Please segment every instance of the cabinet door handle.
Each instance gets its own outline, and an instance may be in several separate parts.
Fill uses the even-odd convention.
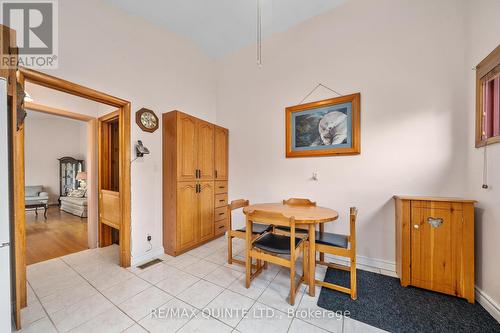
[[[420,226],[417,224],[416,223],[413,227],[416,229],[419,229]]]
[[[215,172],[215,178],[218,178],[218,173],[216,169]]]
[[[198,169],[198,178],[201,178],[202,177],[202,173],[201,169]]]

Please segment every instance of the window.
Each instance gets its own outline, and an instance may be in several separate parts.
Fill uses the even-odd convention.
[[[500,142],[500,44],[496,49],[485,58],[476,68],[476,147],[481,147],[496,142]]]

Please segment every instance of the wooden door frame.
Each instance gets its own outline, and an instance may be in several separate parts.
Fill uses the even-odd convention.
[[[119,180],[118,191],[109,191],[110,183],[111,162],[110,157],[110,137],[111,124],[118,121],[119,125],[119,135],[121,134],[120,117],[119,110],[116,110],[98,118],[98,149],[99,159],[98,157],[99,179],[98,193],[99,195],[99,205],[102,207],[103,194],[109,195],[111,193],[119,199],[121,194],[120,191],[121,181]],[[119,237],[119,243],[121,244],[123,240],[121,230],[121,225],[116,226],[103,222],[104,217],[100,214],[98,226],[98,233],[99,243],[102,246],[107,246],[113,243],[111,229],[112,228],[120,230]],[[119,148],[119,159],[120,161],[122,152]]]
[[[130,147],[130,121],[131,103],[127,101],[101,92],[84,86],[33,70],[24,68],[18,68],[18,80],[24,88],[25,81],[76,96],[91,100],[118,108],[119,125],[120,133],[119,137],[120,157],[119,165],[120,181],[120,266],[125,267],[129,267],[131,263],[131,242],[130,238],[131,224],[131,182],[130,180],[131,174],[130,170],[131,166],[130,158],[131,154]],[[15,172],[20,172],[16,169]]]
[[[25,102],[24,106],[26,110],[52,115],[85,122],[87,127],[87,159],[86,163],[87,181],[88,214],[87,219],[88,243],[88,248],[95,248],[98,244],[97,230],[98,226],[98,177],[99,172],[97,166],[98,162],[97,149],[98,138],[97,137],[97,118],[83,114],[73,112],[44,105],[31,102]]]
[[[17,65],[0,68],[0,75],[7,79],[7,93],[11,107],[9,136],[10,134],[9,169],[12,175],[10,194],[12,211],[10,212],[11,220],[15,232],[11,232],[11,251],[14,257],[13,264],[15,268],[12,274],[14,281],[11,281],[15,295],[13,295],[14,301],[13,307],[15,324],[17,329],[21,328],[21,309],[27,306],[26,266],[25,227],[24,197],[25,193],[24,186],[25,182],[24,175],[24,124],[17,125],[17,74]],[[0,56],[10,58],[10,64],[17,64],[16,31],[4,25],[0,25],[1,36],[0,51]]]

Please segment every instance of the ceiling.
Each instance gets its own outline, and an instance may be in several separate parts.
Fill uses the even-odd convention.
[[[241,48],[256,42],[256,24],[257,0],[114,0],[104,0],[107,2],[124,10],[133,15],[139,16],[156,25],[167,29],[192,40],[197,44],[212,58],[220,58]],[[261,0],[262,5],[262,32],[263,38],[277,32],[283,31],[321,13],[332,9],[348,0]]]

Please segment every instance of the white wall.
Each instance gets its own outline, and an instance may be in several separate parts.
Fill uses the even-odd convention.
[[[86,161],[87,147],[87,126],[86,122],[73,120],[51,115],[46,115],[32,111],[28,111],[28,115],[25,122],[25,177],[26,185],[44,185],[44,191],[49,192],[49,204],[57,204],[60,192],[59,185],[59,163],[58,158],[65,156],[69,156]]]
[[[394,194],[462,196],[465,192],[465,164],[464,147],[468,140],[462,133],[465,124],[463,14],[462,2],[455,1],[367,0],[354,0],[265,41],[263,47],[264,64],[262,69],[257,69],[254,47],[241,50],[219,62],[217,98],[217,122],[230,129],[230,195],[232,199],[243,197],[257,202],[276,201],[289,197],[309,197],[320,205],[337,209],[341,214],[340,222],[327,225],[327,229],[339,232],[348,232],[347,214],[350,206],[359,207],[358,240],[358,254],[384,263],[393,268],[395,259]],[[361,155],[357,156],[285,159],[285,107],[297,104],[319,81],[344,94],[361,92]],[[310,97],[308,101],[334,97],[329,91],[323,89]],[[319,172],[319,182],[310,181],[313,172]]]
[[[500,175],[498,171],[500,167],[500,144],[494,144],[487,147],[488,165],[489,174],[488,179],[489,190],[482,189],[483,180],[482,178],[484,149],[474,149],[475,139],[475,72],[470,69],[476,65],[500,44],[500,1],[494,0],[481,0],[473,2],[469,1],[467,9],[468,16],[467,27],[467,63],[465,69],[467,81],[467,124],[466,131],[467,135],[466,152],[467,156],[468,180],[467,192],[469,196],[479,201],[476,210],[476,237],[475,241],[476,255],[476,286],[492,299],[497,312],[497,320],[500,320],[500,267],[498,259],[499,250],[498,241],[500,233]]]
[[[140,140],[150,149],[151,154],[132,163],[131,197],[132,211],[132,261],[135,262],[148,253],[149,246],[146,240],[148,234],[152,235],[153,252],[162,251],[162,215],[161,196],[162,192],[161,171],[161,128],[152,134],[144,132],[135,124],[134,112],[143,107],[153,109],[160,118],[162,113],[178,109],[210,121],[215,121],[215,79],[213,61],[207,57],[191,42],[174,34],[125,13],[98,0],[87,1],[59,1],[59,68],[46,73],[131,101],[132,107],[131,147],[133,152],[135,141]],[[96,114],[103,113],[101,109]],[[94,110],[91,115],[96,116]],[[87,113],[84,109],[81,113]]]

